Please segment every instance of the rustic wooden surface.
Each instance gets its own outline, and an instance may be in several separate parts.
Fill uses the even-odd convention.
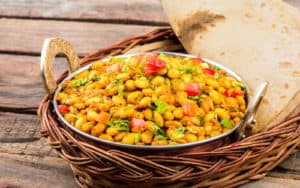
[[[29,0],[0,0],[0,111],[0,188],[7,188],[11,187],[24,188],[38,187],[43,188],[69,188],[77,187],[70,168],[46,143],[39,135],[39,121],[36,115],[37,105],[45,93],[41,84],[39,72],[39,57],[42,44],[44,38],[56,36],[63,37],[73,43],[80,55],[84,55],[94,50],[105,46],[124,37],[145,32],[157,27],[167,25],[167,20],[163,13],[158,0],[129,0],[125,1],[119,0],[93,0],[87,1],[81,0],[45,0],[41,1]],[[295,188],[300,187],[300,151],[268,174],[266,178],[241,186],[245,188],[263,187],[282,188]],[[55,69],[56,76],[65,69],[64,59],[56,58]],[[290,3],[300,9],[300,0],[286,0]]]

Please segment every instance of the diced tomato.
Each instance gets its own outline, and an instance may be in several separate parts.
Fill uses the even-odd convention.
[[[157,54],[153,53],[148,53],[143,56],[143,57],[138,60],[138,66],[141,63],[145,63],[143,68],[142,69],[143,73],[146,75],[152,75],[162,70],[166,67],[166,62],[163,60],[159,59]]]
[[[121,66],[118,64],[115,64],[111,65],[112,66],[106,68],[106,72],[108,73],[117,72],[121,72]]]
[[[132,118],[130,122],[130,126],[132,131],[135,132],[142,132],[145,128],[145,121],[142,119]]]
[[[199,96],[200,92],[200,87],[198,83],[189,83],[191,84],[187,84],[185,89],[186,93],[190,96]]]
[[[69,107],[66,105],[58,105],[58,109],[61,113],[65,113],[69,112]]]
[[[228,90],[225,90],[223,94],[225,95],[223,96],[229,97],[229,93]]]
[[[144,67],[142,69],[143,74],[147,75],[148,76],[152,75],[156,73],[156,71],[154,71],[152,67],[148,64],[144,65]]]
[[[149,58],[147,60],[147,64],[152,67],[153,70],[155,71],[159,71],[165,68],[166,67],[166,63],[165,61],[160,59],[156,56],[149,56]]]
[[[101,112],[97,117],[97,119],[96,120],[100,123],[105,124],[109,121],[110,117],[108,113],[106,112]]]
[[[238,96],[244,96],[244,92],[242,91],[234,91],[233,93],[232,91],[231,97],[235,97],[234,98]]]
[[[199,63],[203,63],[205,61],[201,58],[197,57],[198,58],[192,58],[192,61]]]
[[[193,102],[187,102],[182,105],[183,113],[185,116],[196,116],[197,110],[197,104]]]
[[[214,70],[210,68],[206,68],[202,71],[206,74],[213,75],[215,74],[215,70]]]

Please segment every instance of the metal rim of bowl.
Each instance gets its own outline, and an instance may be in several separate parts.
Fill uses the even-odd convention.
[[[217,140],[225,137],[232,134],[240,125],[243,120],[233,128],[230,130],[217,136],[206,139],[199,141],[186,143],[182,144],[170,145],[155,146],[149,145],[136,145],[124,144],[110,141],[93,136],[78,129],[65,120],[61,113],[60,113],[58,109],[58,105],[56,99],[57,94],[60,92],[65,81],[73,78],[77,74],[85,70],[89,69],[93,62],[89,63],[91,64],[86,65],[71,73],[60,83],[56,90],[54,94],[53,101],[54,109],[59,118],[59,120],[63,123],[70,129],[74,132],[84,137],[96,142],[100,144],[110,145],[116,147],[125,149],[142,150],[168,150],[181,149],[189,147],[197,146],[206,144]],[[227,67],[216,62],[206,58],[202,58],[207,64],[216,66],[222,70],[223,70],[229,75],[233,77],[244,84],[246,88],[247,92],[246,94],[247,106],[245,114],[249,111],[249,100],[250,102],[249,88],[247,84],[242,77]],[[153,53],[163,54],[173,56],[177,56],[187,58],[197,58],[197,56],[182,53],[170,52],[166,52],[156,51]],[[143,53],[132,53],[130,54],[126,54],[115,56],[114,57],[126,58],[140,55]],[[109,60],[108,58],[100,60],[104,62]]]

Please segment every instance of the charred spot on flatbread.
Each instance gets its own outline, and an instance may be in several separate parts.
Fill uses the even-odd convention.
[[[194,37],[200,33],[207,32],[209,27],[215,27],[216,23],[222,20],[225,20],[225,16],[219,14],[215,14],[207,11],[198,11],[196,12],[186,16],[185,18],[177,22],[179,30],[178,33],[178,38],[182,39],[183,44],[187,44],[190,45],[194,43],[190,42],[196,38]],[[191,49],[188,46],[187,49]]]

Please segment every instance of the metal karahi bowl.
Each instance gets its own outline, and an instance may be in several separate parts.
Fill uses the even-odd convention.
[[[217,67],[226,72],[230,76],[236,79],[244,84],[248,92],[246,92],[246,110],[244,116],[239,124],[235,126],[230,130],[214,137],[199,141],[181,144],[157,146],[145,145],[132,145],[119,143],[106,140],[93,136],[76,128],[64,119],[63,115],[59,112],[56,97],[57,95],[62,89],[63,84],[68,80],[72,79],[75,75],[90,68],[91,64],[86,65],[82,67],[79,67],[79,60],[77,55],[70,43],[62,39],[56,38],[52,39],[47,39],[44,44],[41,59],[41,73],[45,87],[49,94],[49,96],[53,98],[52,101],[54,110],[57,115],[58,120],[72,132],[88,142],[92,142],[104,148],[113,148],[128,151],[135,153],[148,153],[163,154],[167,153],[169,154],[182,152],[189,153],[196,151],[208,151],[224,145],[229,144],[231,139],[237,140],[238,139],[242,139],[245,135],[245,129],[250,125],[255,123],[254,116],[267,87],[267,83],[262,83],[258,88],[254,95],[250,95],[249,91],[249,87],[242,77],[230,69],[218,63],[208,59],[202,58],[206,63]],[[67,57],[70,67],[70,74],[66,77],[57,85],[53,78],[52,67],[52,61],[58,53],[63,53]],[[167,52],[157,52],[155,53],[164,54],[170,56],[177,56],[186,58],[187,57],[194,58],[195,56],[181,53]],[[143,53],[136,53],[132,54],[128,54],[117,56],[115,57],[122,57],[126,58],[140,55]],[[110,60],[107,58],[102,60],[103,62]]]

